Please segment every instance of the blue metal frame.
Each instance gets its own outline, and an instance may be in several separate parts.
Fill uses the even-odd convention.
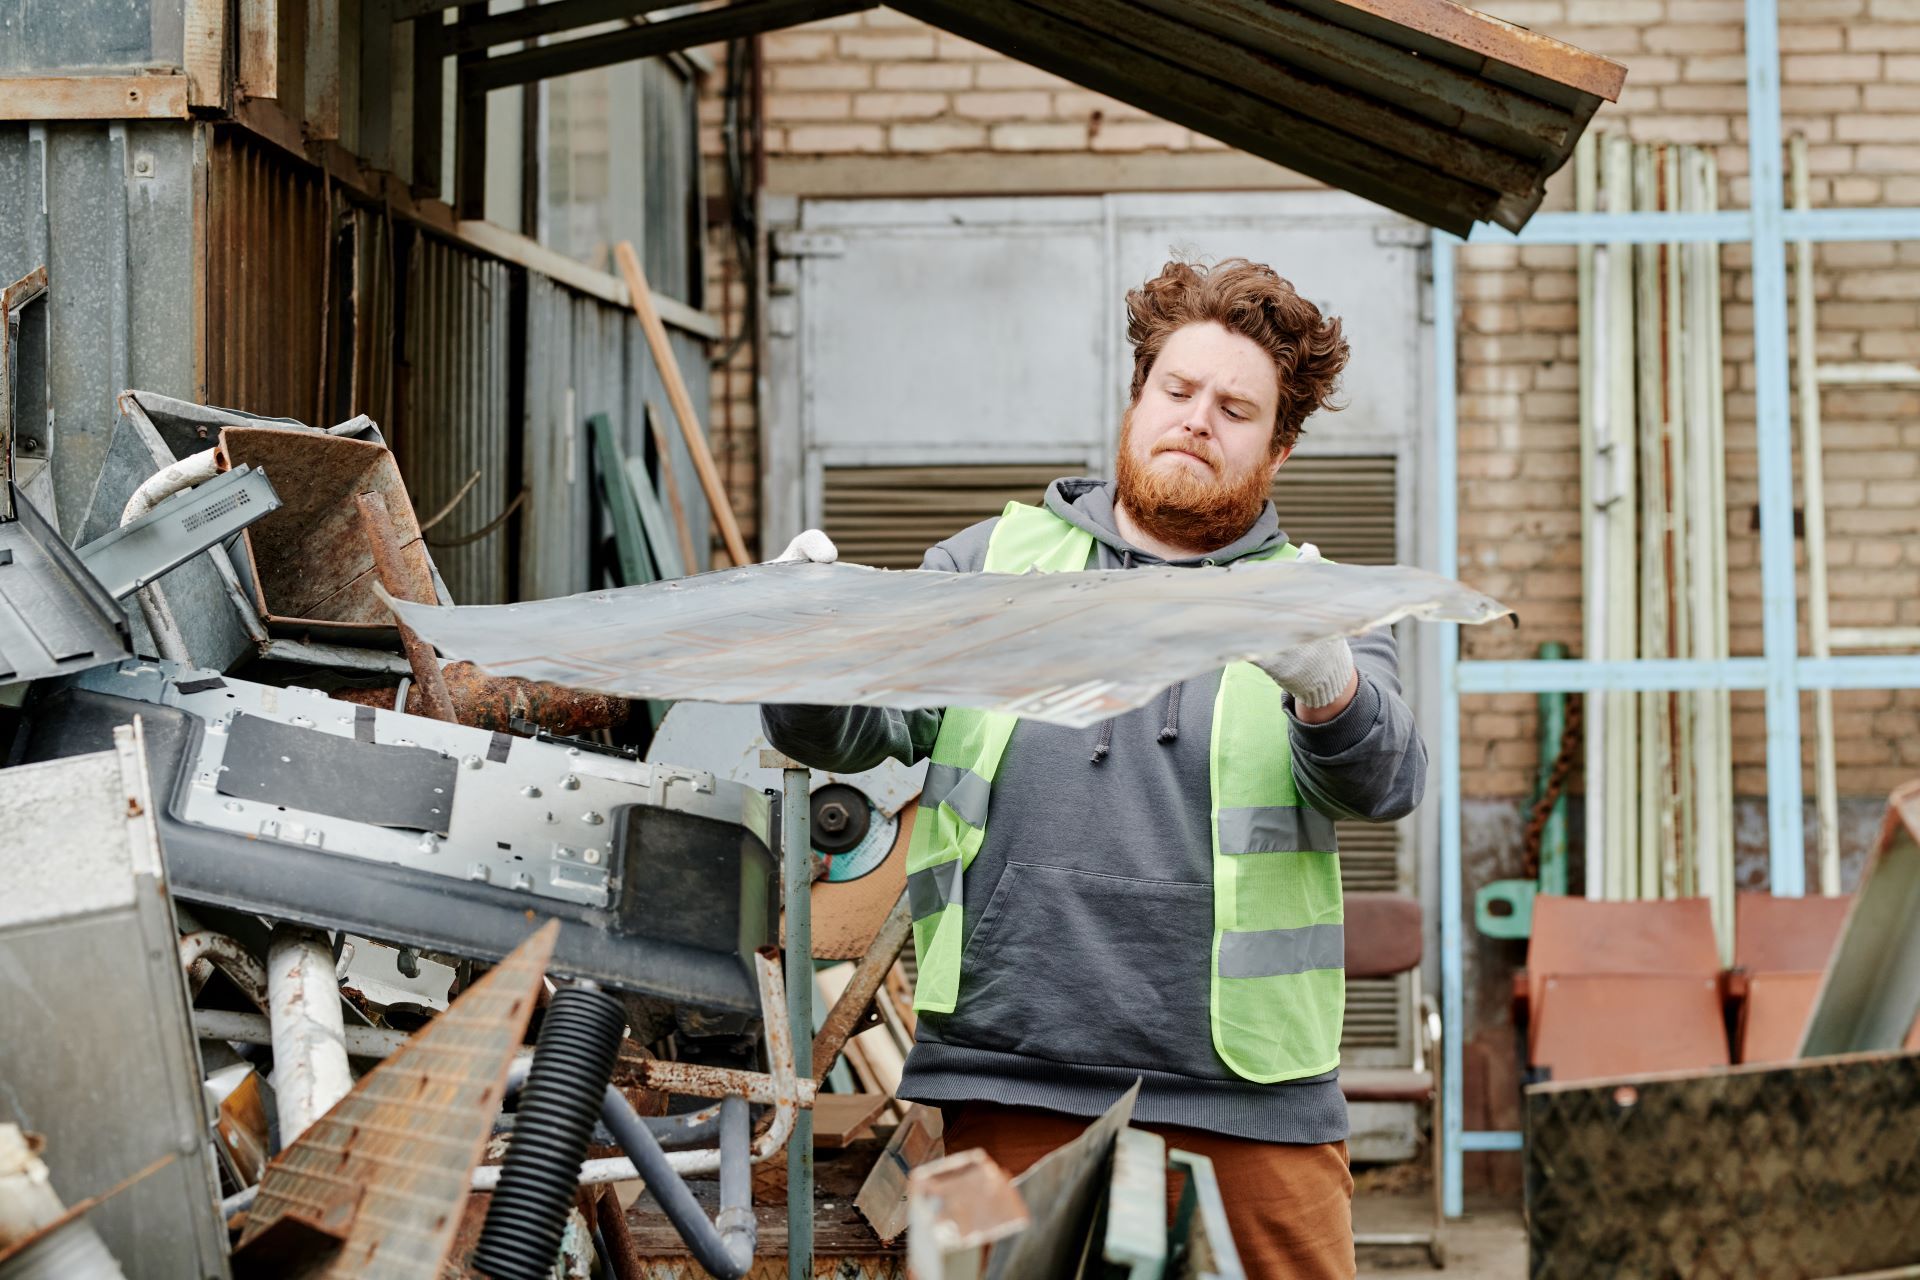
[[[1750,209],[1712,213],[1539,214],[1517,235],[1476,226],[1469,243],[1579,244],[1692,242],[1751,243],[1752,259],[1762,577],[1763,654],[1722,660],[1532,661],[1460,661],[1458,626],[1439,627],[1441,707],[1436,737],[1440,799],[1440,967],[1445,1025],[1443,1083],[1443,1189],[1446,1214],[1462,1213],[1462,1160],[1464,1152],[1521,1150],[1522,1134],[1509,1131],[1467,1132],[1463,1126],[1464,934],[1461,834],[1460,696],[1470,693],[1621,690],[1756,689],[1765,692],[1770,887],[1775,894],[1797,896],[1805,892],[1799,691],[1817,688],[1920,688],[1920,655],[1806,659],[1798,653],[1793,532],[1793,459],[1787,347],[1786,241],[1920,240],[1920,208],[1785,210],[1783,194],[1777,0],[1746,0]],[[1456,252],[1462,240],[1438,231],[1432,237],[1435,383],[1436,570],[1451,578],[1458,573]]]

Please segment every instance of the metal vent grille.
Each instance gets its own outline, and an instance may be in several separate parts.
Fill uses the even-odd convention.
[[[1294,543],[1313,542],[1328,559],[1355,564],[1392,564],[1397,562],[1397,539],[1396,457],[1382,456],[1292,457],[1277,474],[1271,492],[1282,528]]]
[[[823,528],[836,544],[842,560],[889,569],[917,569],[926,549],[977,522],[1000,513],[1010,500],[1037,504],[1053,479],[1084,472],[1085,467],[1072,461],[1053,464],[827,468],[823,477]]]
[[[1405,979],[1397,977],[1348,980],[1342,1039],[1343,1056],[1362,1049],[1397,1052],[1401,1047],[1407,1015],[1403,1006]],[[1396,825],[1355,822],[1337,823],[1343,891],[1350,892],[1399,892],[1404,890],[1399,853],[1399,833]]]

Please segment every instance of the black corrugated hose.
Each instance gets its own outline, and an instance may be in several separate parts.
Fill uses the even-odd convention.
[[[618,998],[587,985],[557,990],[547,1008],[525,1087],[521,1090],[511,1141],[473,1259],[474,1267],[493,1280],[546,1280],[550,1275],[578,1189],[579,1170],[601,1109],[625,1027],[625,1011]]]

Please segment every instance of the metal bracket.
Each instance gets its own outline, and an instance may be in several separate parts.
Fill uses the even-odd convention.
[[[144,516],[78,549],[82,562],[116,599],[124,598],[277,509],[283,504],[264,472],[242,465],[169,499]]]

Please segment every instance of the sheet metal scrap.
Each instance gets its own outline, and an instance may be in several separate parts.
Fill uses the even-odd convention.
[[[1321,563],[1011,575],[874,570],[853,564],[754,565],[675,581],[516,605],[443,608],[392,601],[395,613],[448,656],[472,660],[486,670],[637,698],[900,707],[977,706],[1082,728],[1148,702],[1170,683],[1311,641],[1356,633],[1407,617],[1476,624],[1506,614],[1505,607],[1473,589],[1418,569]]]
[[[438,1275],[460,1222],[472,1171],[500,1106],[507,1068],[524,1035],[560,926],[551,920],[393,1056],[360,1081],[354,1090],[271,1164],[234,1259],[242,1267],[248,1248],[286,1218],[338,1239],[338,1250],[318,1275],[428,1280]]]
[[[1688,1276],[1703,1277],[1821,1277],[1878,1272],[1920,1259],[1920,1053],[1856,1055],[1796,1064],[1534,1086],[1527,1089],[1526,1201],[1531,1276],[1538,1277]]]

